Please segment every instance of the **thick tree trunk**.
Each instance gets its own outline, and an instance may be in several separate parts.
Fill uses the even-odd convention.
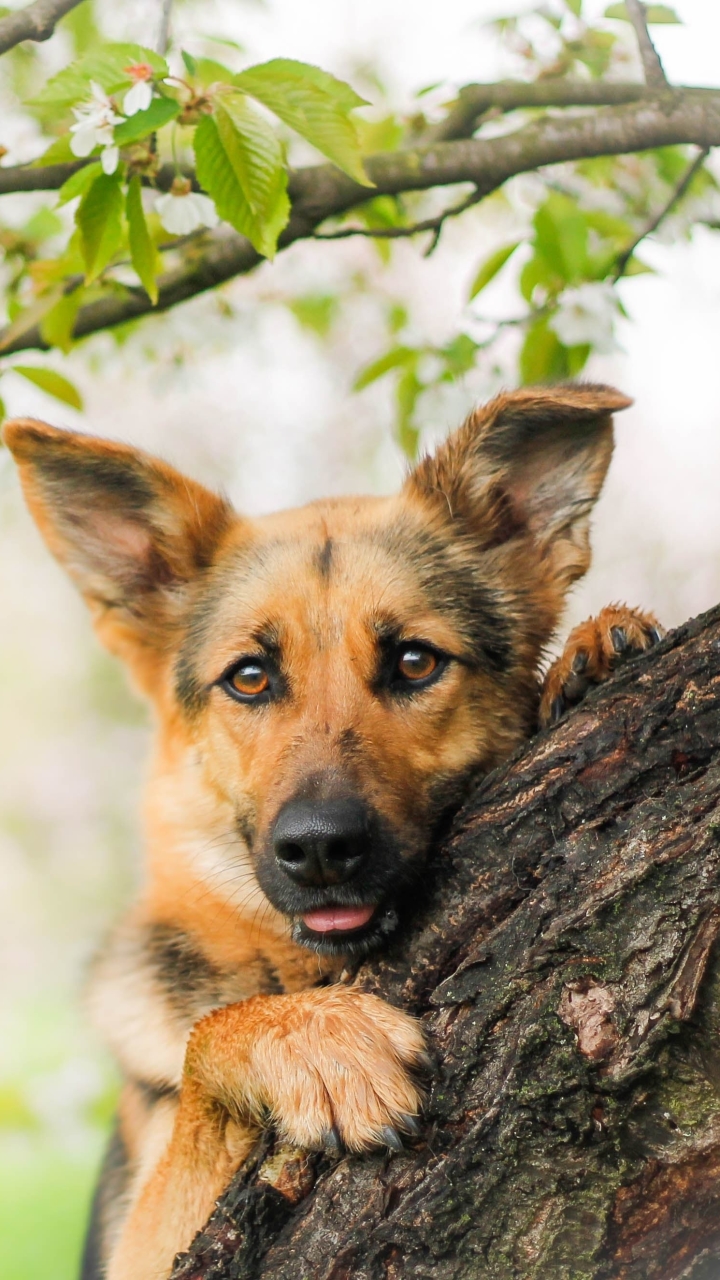
[[[394,952],[363,966],[362,984],[423,1017],[439,1063],[427,1108],[424,1136],[402,1155],[332,1160],[275,1149],[269,1134],[172,1274],[175,1280],[562,1280],[716,1280],[720,1275],[720,963],[714,946],[720,927],[720,607],[669,636],[656,650],[620,671],[571,715],[482,782],[438,853],[434,898]]]

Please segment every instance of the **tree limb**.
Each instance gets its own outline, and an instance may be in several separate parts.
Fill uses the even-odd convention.
[[[51,38],[58,21],[81,2],[81,0],[36,0],[26,8],[9,14],[0,20],[0,55],[26,40],[41,42]]]
[[[470,84],[460,89],[456,102],[442,121],[428,127],[423,134],[423,140],[429,143],[471,137],[483,115],[499,114],[525,108],[559,108],[581,106],[621,105],[647,97],[649,92],[646,85],[636,82],[615,82],[548,79],[529,83],[510,81],[486,84]]]
[[[618,257],[613,278],[616,282],[623,276],[632,257],[638,247],[643,240],[654,232],[686,193],[695,175],[703,165],[709,153],[709,148],[704,148],[692,162],[665,204],[643,228],[628,248]]]
[[[292,171],[289,186],[292,208],[290,221],[280,238],[280,249],[312,236],[322,222],[381,195],[392,195],[469,182],[485,197],[513,176],[549,165],[590,157],[619,154],[684,143],[708,147],[720,146],[720,91],[686,90],[657,98],[567,118],[544,117],[502,137],[439,143],[429,147],[379,154],[365,161],[368,174],[376,185],[371,189],[361,186],[329,164]],[[189,248],[181,264],[160,278],[159,301],[155,309],[142,289],[118,290],[80,309],[74,330],[76,339],[121,324],[155,310],[162,311],[254,268],[262,260],[247,240],[226,226],[204,236]],[[5,354],[30,348],[48,349],[36,325],[4,347]]]
[[[655,90],[669,87],[662,63],[654,45],[648,29],[645,4],[640,0],[625,0],[628,16],[634,28],[647,86]]]

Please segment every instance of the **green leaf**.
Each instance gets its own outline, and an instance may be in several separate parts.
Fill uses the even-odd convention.
[[[419,353],[415,349],[404,346],[396,346],[379,358],[367,365],[357,376],[353,384],[353,391],[359,391],[370,385],[389,372],[398,368],[413,366],[417,363]]]
[[[6,406],[4,400],[0,396],[0,426],[7,415]],[[1,1117],[0,1119],[0,1125],[2,1122]]]
[[[42,339],[51,346],[57,347],[67,353],[72,347],[74,324],[82,300],[83,292],[82,288],[77,288],[69,293],[64,293],[51,309],[46,314],[40,322],[40,332]]]
[[[286,189],[287,175],[282,163],[279,143],[264,121],[257,126],[258,112],[251,127],[246,116],[234,105],[231,113],[224,101],[218,104],[217,117],[204,117],[196,129],[194,139],[197,178],[214,201],[219,215],[249,239],[260,254],[272,259],[276,250],[279,233],[287,223],[290,207]],[[241,118],[248,124],[249,132],[241,134],[235,121]]]
[[[366,102],[349,86],[316,67],[289,59],[276,59],[247,69],[234,77],[234,83],[259,101],[356,181],[365,186],[374,186],[363,169],[358,134],[349,113]]]
[[[61,108],[68,107],[90,96],[90,82],[94,81],[109,95],[133,84],[126,70],[128,65],[139,63],[149,63],[158,79],[168,76],[168,63],[155,52],[140,45],[128,43],[109,43],[91,51],[53,77],[30,102],[30,106]]]
[[[111,260],[119,248],[122,237],[122,211],[123,201],[119,175],[100,174],[83,197],[75,216],[81,239],[81,247],[86,270],[86,283],[92,282]]]
[[[468,372],[474,367],[479,346],[470,336],[464,333],[460,333],[437,352],[446,365],[446,371],[443,377],[443,381],[452,380]]]
[[[196,61],[191,54],[184,50],[181,50],[181,55],[183,62],[188,74],[192,76],[196,74]]]
[[[114,133],[114,140],[117,145],[122,146],[127,145],[155,132],[177,116],[181,110],[180,103],[169,97],[155,96],[147,110],[137,112],[115,128]]]
[[[19,365],[13,365],[11,371],[21,376],[54,398],[80,411],[83,407],[83,400],[77,388],[67,379],[62,375],[53,370],[43,367]]]
[[[199,57],[194,60],[195,64],[194,77],[202,88],[206,89],[217,83],[234,84],[236,72],[214,59],[207,57]]]
[[[420,432],[415,423],[415,413],[419,396],[425,389],[417,376],[415,368],[410,366],[399,379],[396,391],[396,399],[398,412],[397,431],[399,444],[410,461],[414,463],[417,459]]]
[[[338,314],[340,305],[337,295],[324,293],[309,293],[292,299],[288,304],[290,309],[302,327],[312,331],[322,338],[327,337]]]
[[[126,212],[129,234],[129,244],[132,264],[153,304],[157,304],[158,292],[156,280],[157,259],[158,255],[149,232],[142,203],[140,177],[134,174],[129,183],[126,201]]]
[[[100,161],[91,161],[71,175],[59,189],[57,202],[59,207],[80,196],[83,196],[103,170]]]
[[[499,272],[517,248],[521,242],[517,241],[509,245],[502,246],[489,255],[481,265],[471,285],[468,296],[468,302],[476,297],[490,282]]]
[[[573,199],[552,191],[544,203],[539,207],[534,218],[536,248],[564,283],[574,283],[584,278],[587,266],[587,221]]]
[[[528,331],[520,354],[519,363],[521,379],[524,384],[541,383],[569,376],[566,350],[560,342],[553,330],[548,327],[546,319],[543,318],[535,323]]]
[[[648,4],[644,6],[646,22],[653,24],[673,24],[682,25],[682,21],[671,7],[660,4]],[[605,18],[618,19],[630,22],[625,3],[614,3],[607,7],[604,12]]]

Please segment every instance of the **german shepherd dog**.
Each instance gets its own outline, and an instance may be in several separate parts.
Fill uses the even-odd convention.
[[[22,419],[6,425],[4,437],[18,464],[27,501],[46,542],[86,598],[100,640],[128,665],[136,687],[151,701],[158,729],[147,803],[148,874],[138,900],[94,964],[90,996],[96,1022],[117,1056],[124,1078],[117,1131],[98,1190],[83,1274],[115,1280],[163,1280],[249,1152],[268,1115],[287,1144],[362,1152],[417,1132],[422,1097],[417,1070],[427,1064],[421,1027],[404,1012],[338,978],[349,963],[384,943],[400,922],[434,833],[478,778],[607,674],[619,655],[648,648],[661,634],[653,616],[615,606],[579,627],[541,685],[538,669],[570,587],[589,568],[589,519],[613,451],[612,415],[631,401],[606,385],[567,385],[526,389],[496,397],[410,473],[397,496],[337,498],[253,520],[235,514],[226,500],[137,449]]]

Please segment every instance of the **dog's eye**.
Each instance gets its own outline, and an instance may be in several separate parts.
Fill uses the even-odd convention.
[[[408,645],[401,648],[398,653],[396,668],[397,675],[403,680],[414,683],[425,681],[436,672],[440,664],[438,655],[428,648],[418,645]]]
[[[248,658],[242,660],[227,674],[222,682],[229,693],[239,696],[243,700],[251,700],[268,692],[270,687],[270,679],[267,671],[261,662],[256,659]]]

